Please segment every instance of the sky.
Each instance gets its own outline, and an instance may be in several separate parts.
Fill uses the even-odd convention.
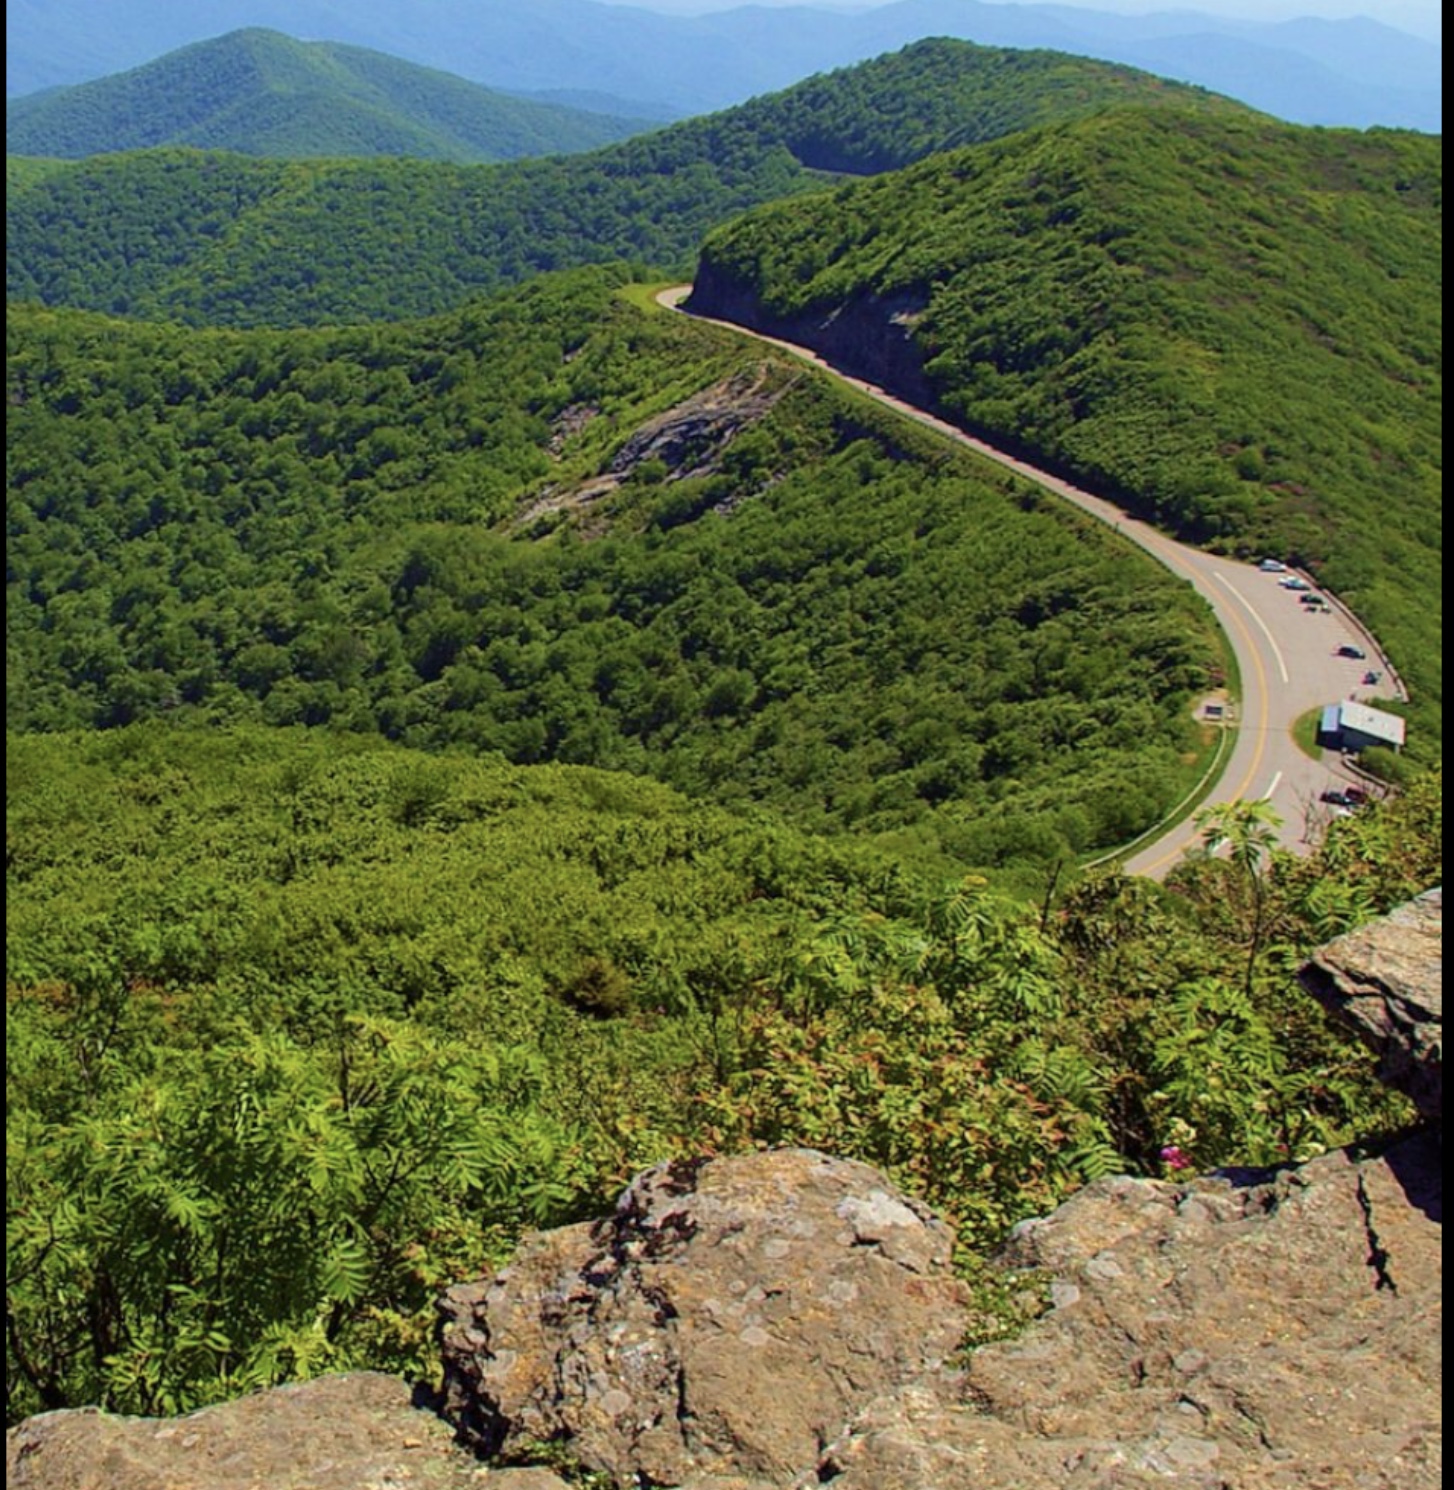
[[[1271,22],[1304,16],[1338,19],[1362,15],[1419,35],[1439,38],[1442,33],[1442,0],[986,0],[986,3],[1017,4],[1059,3],[1074,7],[1134,14],[1171,11],[1196,11],[1207,14]],[[748,3],[767,6],[808,5],[822,9],[864,9],[886,4],[892,0],[605,0],[613,4],[627,4],[672,14],[699,14],[738,7]]]

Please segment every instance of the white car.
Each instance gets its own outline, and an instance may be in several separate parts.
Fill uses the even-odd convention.
[[[1279,581],[1282,587],[1290,591],[1311,591],[1311,584],[1297,576],[1288,576]]]
[[[1264,558],[1259,565],[1260,571],[1268,573],[1284,573],[1287,566],[1282,562],[1272,558]]]

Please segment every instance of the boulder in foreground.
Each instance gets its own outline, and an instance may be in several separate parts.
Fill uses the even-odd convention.
[[[952,1232],[870,1168],[807,1150],[784,1150],[729,1159],[662,1165],[637,1177],[607,1220],[527,1238],[511,1265],[496,1277],[452,1289],[442,1301],[446,1410],[485,1453],[510,1453],[533,1441],[560,1442],[584,1464],[627,1484],[680,1485],[695,1475],[729,1473],[784,1486],[816,1464],[822,1445],[875,1396],[937,1370],[964,1338],[968,1292],[951,1274]]]

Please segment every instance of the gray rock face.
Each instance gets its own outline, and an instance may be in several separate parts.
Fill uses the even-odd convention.
[[[777,317],[768,312],[750,286],[735,281],[713,262],[704,259],[699,265],[688,307],[693,314],[729,322],[810,348],[845,370],[926,407],[934,406],[935,394],[923,370],[923,356],[913,334],[926,306],[923,298],[905,294],[886,297],[868,296],[797,317]]]
[[[1409,1096],[1426,1117],[1442,1120],[1442,888],[1429,892],[1369,926],[1329,943],[1301,970],[1300,981],[1334,1018],[1351,1027],[1379,1059],[1380,1077]]]
[[[951,1232],[867,1166],[796,1150],[656,1168],[637,1178],[606,1222],[531,1237],[500,1276],[451,1290],[441,1302],[447,1411],[487,1453],[534,1440],[561,1440],[583,1463],[628,1484],[680,1485],[694,1476],[735,1475],[782,1486],[816,1465],[822,1444],[875,1396],[934,1371],[962,1339],[966,1290],[950,1275]]]
[[[693,396],[645,424],[628,439],[612,461],[611,472],[618,476],[629,475],[641,462],[660,459],[675,478],[712,474],[718,467],[722,453],[735,436],[760,421],[783,396],[783,386],[773,387],[766,366],[737,374]]]

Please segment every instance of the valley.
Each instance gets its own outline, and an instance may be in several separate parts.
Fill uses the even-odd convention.
[[[504,1264],[530,1232],[593,1221],[653,1165],[669,1196],[706,1161],[809,1148],[868,1165],[874,1195],[840,1243],[866,1268],[892,1267],[894,1215],[930,1206],[944,1220],[943,1281],[965,1309],[959,1362],[1077,1300],[987,1261],[1021,1223],[1080,1197],[1203,1195],[1217,1170],[1352,1173],[1342,1155],[1426,1121],[1297,983],[1311,953],[1439,884],[1442,866],[1442,140],[1404,128],[1307,127],[1119,61],[922,34],[792,72],[780,92],[728,98],[738,60],[766,66],[765,39],[790,10],[712,20],[722,108],[677,107],[706,81],[683,66],[656,95],[637,86],[701,33],[633,8],[550,0],[481,84],[488,25],[462,37],[450,7],[295,6],[330,42],[276,35],[281,7],[258,4],[234,35],[204,39],[148,5],[88,47],[83,0],[15,10],[47,43],[12,59],[71,86],[12,103],[9,124],[39,130],[7,164],[7,1416],[13,1424],[71,1406],[164,1417],[358,1369],[438,1385],[437,1297]],[[1402,748],[1365,738],[1351,799],[1352,763],[1318,747],[1318,710],[1334,702],[1388,709]],[[488,1477],[606,1486],[600,1464],[533,1441]],[[1361,26],[1368,72],[1391,102],[1423,53]],[[53,73],[164,32],[130,72]],[[1377,1248],[1366,1209],[1343,1227],[1365,1291]],[[845,49],[890,20],[870,9],[828,34]],[[419,73],[443,35],[461,76]],[[593,48],[594,71],[525,63]],[[1196,1375],[1156,1364],[1179,1394]]]

